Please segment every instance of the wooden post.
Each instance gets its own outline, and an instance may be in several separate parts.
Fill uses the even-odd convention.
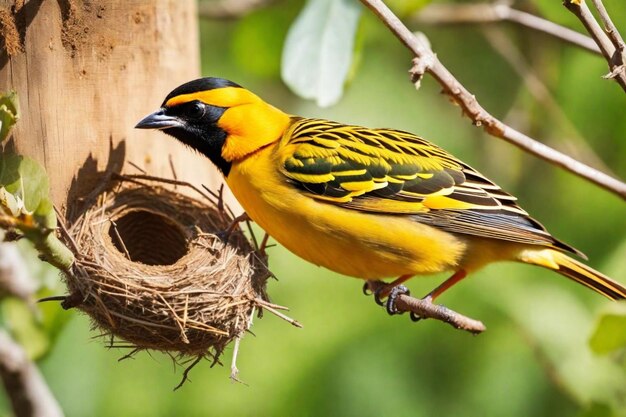
[[[18,92],[22,115],[13,132],[13,137],[9,144],[18,153],[32,157],[44,165],[50,177],[52,199],[60,208],[72,203],[73,198],[94,187],[105,168],[134,173],[140,173],[128,163],[135,163],[151,175],[172,178],[171,164],[176,168],[177,179],[215,187],[220,178],[209,162],[165,136],[132,128],[139,119],[159,106],[167,93],[180,84],[199,76],[199,51],[196,6],[194,0],[121,0],[99,1],[63,0],[55,1],[33,0],[0,0],[0,91],[13,89]]]

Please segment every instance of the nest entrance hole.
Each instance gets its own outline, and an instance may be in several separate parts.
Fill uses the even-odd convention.
[[[165,216],[144,210],[135,210],[126,213],[115,219],[109,230],[109,235],[114,245],[122,254],[127,255],[134,262],[140,262],[147,265],[172,265],[188,253],[187,237],[181,227]]]

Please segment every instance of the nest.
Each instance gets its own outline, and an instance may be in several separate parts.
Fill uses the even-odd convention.
[[[249,327],[256,307],[266,307],[272,309],[265,292],[265,284],[269,275],[265,260],[259,257],[238,227],[226,238],[218,236],[233,224],[233,216],[224,209],[218,196],[211,196],[194,188],[201,195],[201,199],[194,199],[170,190],[155,182],[119,177],[113,186],[93,197],[85,210],[70,217],[71,223],[67,231],[69,240],[76,254],[75,264],[66,279],[70,294],[64,302],[64,308],[75,307],[88,314],[103,333],[128,342],[137,350],[149,349],[201,357],[211,357],[216,361],[226,345],[243,334]]]

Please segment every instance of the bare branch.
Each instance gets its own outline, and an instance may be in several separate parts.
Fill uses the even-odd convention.
[[[481,126],[490,134],[511,143],[527,152],[569,171],[601,187],[618,195],[626,201],[626,184],[617,179],[579,162],[573,158],[547,146],[514,129],[497,119],[480,106],[474,95],[469,92],[450,72],[439,60],[430,48],[427,43],[415,36],[389,9],[381,0],[361,0],[361,2],[373,11],[394,34],[415,56],[412,72],[414,82],[419,81],[425,72],[431,74],[443,88],[444,92],[457,104],[476,126]],[[428,65],[421,64],[424,60]]]
[[[604,22],[607,26],[607,33],[602,29],[591,12],[584,0],[564,0],[564,6],[574,14],[583,24],[588,32],[596,42],[609,65],[610,73],[606,78],[613,78],[626,92],[626,71],[624,70],[626,61],[624,54],[624,43],[608,15],[600,0],[593,0],[601,15]]]
[[[458,313],[443,306],[434,304],[429,301],[412,297],[405,294],[399,294],[395,299],[395,306],[399,312],[411,312],[422,318],[430,318],[445,322],[458,329],[467,331],[476,334],[481,333],[487,329],[483,323]],[[373,292],[385,286],[385,282],[372,280],[368,282],[369,289]]]
[[[601,0],[592,0],[593,3],[599,14],[604,26],[607,35],[612,42],[614,46],[618,51],[623,52],[626,46],[620,34],[609,15]]]
[[[446,4],[429,4],[417,14],[414,19],[417,23],[437,24],[482,23],[488,23],[506,21],[516,23],[520,25],[552,36],[589,51],[600,55],[601,51],[593,39],[583,34],[529,13],[514,9],[510,5],[501,3]]]
[[[496,27],[486,27],[482,29],[488,42],[510,65],[513,70],[520,76],[531,95],[544,107],[551,119],[555,120],[561,128],[562,132],[558,137],[573,155],[584,163],[593,165],[603,170],[611,175],[615,175],[579,132],[576,127],[568,117],[550,91],[526,60],[520,50],[510,38],[503,33],[502,28]]]
[[[28,358],[21,346],[14,342],[6,332],[0,329],[0,374],[15,414],[18,417],[29,417],[33,416],[44,417],[59,417],[63,416],[62,410],[50,391],[46,383],[36,367]]]

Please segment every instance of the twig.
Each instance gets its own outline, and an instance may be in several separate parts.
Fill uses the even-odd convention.
[[[172,390],[175,391],[182,387],[187,380],[190,378],[188,378],[189,372],[206,356],[202,355],[198,355],[189,366],[185,368],[183,372],[183,376],[181,380],[177,386]]]
[[[259,298],[256,298],[255,301],[260,307],[266,310],[296,327],[301,328],[304,326],[297,321],[279,312],[277,309],[273,308],[273,304]]]
[[[145,175],[146,173],[147,175],[147,171],[142,168],[137,164],[131,161],[127,161],[127,163],[140,172]]]
[[[490,134],[505,140],[524,150],[529,153],[563,168],[601,187],[618,195],[626,200],[626,184],[619,180],[586,165],[533,139],[505,124],[493,116],[480,106],[474,95],[469,92],[450,72],[439,60],[424,40],[418,38],[397,18],[381,0],[360,0],[365,5],[371,9],[394,34],[415,56],[414,65],[411,71],[413,82],[418,82],[426,71],[430,73],[443,88],[444,92],[454,101],[473,122],[477,126],[481,126]]]
[[[608,15],[600,0],[593,0],[594,4],[598,10],[606,26],[606,33],[600,26],[588,7],[585,1],[568,0],[564,0],[564,6],[576,16],[583,24],[588,32],[598,45],[609,66],[610,72],[605,78],[613,78],[626,92],[626,71],[624,71],[624,66],[626,58],[624,56],[624,43]]]
[[[214,19],[234,19],[242,17],[251,12],[266,5],[270,4],[273,0],[217,0],[205,1],[207,0],[199,2],[198,7],[198,13],[201,18]]]
[[[593,39],[583,34],[552,22],[535,15],[515,9],[508,4],[498,3],[452,4],[441,4],[437,3],[428,5],[415,16],[414,20],[419,23],[436,24],[483,23],[506,21],[512,22],[520,25],[552,36],[589,51],[600,55],[601,51]]]
[[[232,381],[242,383],[242,381],[238,378],[239,370],[236,364],[237,359],[241,340],[241,336],[235,337],[232,356],[230,378]]]
[[[178,179],[176,171],[173,160],[172,154],[169,154],[168,157],[169,164],[173,179],[177,181]],[[178,186],[174,185],[174,189],[176,189],[176,187]]]
[[[610,175],[615,175],[614,173],[591,147],[574,125],[560,106],[550,91],[535,72],[531,66],[525,59],[522,53],[512,40],[504,34],[502,28],[486,27],[482,29],[488,42],[509,64],[514,71],[520,76],[529,92],[563,128],[563,132],[559,137],[564,146],[568,146],[569,151],[583,163],[590,164],[602,169]]]
[[[44,417],[58,417],[63,416],[63,412],[36,366],[29,360],[26,353],[21,346],[14,342],[4,330],[0,330],[0,375],[16,416],[21,417],[33,416]]]
[[[64,215],[61,212],[56,205],[52,205],[56,214],[59,227],[65,238],[69,242],[72,247],[73,251],[76,257],[80,252],[77,243],[69,232],[66,224]]]
[[[487,329],[482,322],[476,320],[463,315],[440,305],[433,304],[432,302],[412,297],[405,294],[399,294],[395,300],[395,306],[399,312],[411,312],[422,318],[431,318],[445,322],[457,329],[464,330],[476,334],[481,333]],[[373,292],[382,287],[386,284],[381,281],[368,281],[369,289]]]
[[[616,49],[621,52],[624,51],[626,46],[620,34],[609,15],[601,0],[592,0],[593,3],[599,14],[604,26],[607,35],[613,44]]]
[[[231,368],[230,379],[235,382],[241,383],[247,385],[242,381],[238,378],[239,370],[237,366],[237,359],[238,357],[240,344],[245,332],[243,332],[235,338],[232,356],[231,364]],[[249,331],[253,323],[255,312],[255,308],[252,308],[246,327],[246,331]]]

